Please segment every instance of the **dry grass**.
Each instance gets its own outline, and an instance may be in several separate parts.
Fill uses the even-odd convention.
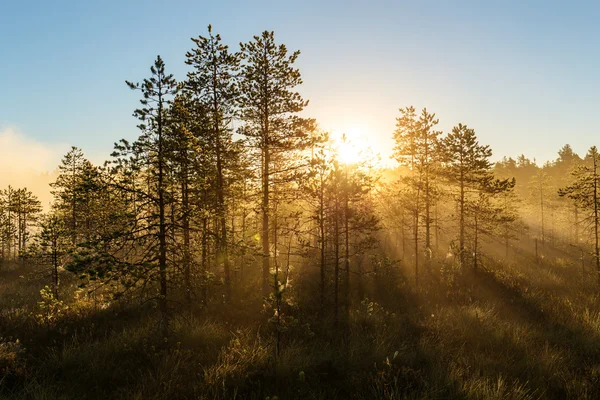
[[[372,298],[353,305],[351,315],[337,326],[315,319],[312,313],[302,314],[302,306],[297,317],[308,324],[284,334],[281,354],[275,360],[272,334],[265,323],[266,318],[256,312],[256,298],[228,307],[221,305],[191,318],[175,319],[172,337],[167,341],[156,336],[157,322],[152,309],[130,305],[97,310],[84,301],[70,304],[70,309],[51,327],[39,323],[34,316],[43,279],[21,278],[12,271],[6,272],[1,287],[0,367],[4,376],[0,388],[2,397],[20,399],[124,398],[143,399],[334,399],[405,399],[470,398],[477,399],[600,398],[600,295],[593,276],[582,276],[576,257],[561,256],[538,263],[526,255],[515,261],[485,260],[483,271],[462,273],[448,265],[435,267],[417,291],[399,269],[390,275],[372,278],[366,290]]]

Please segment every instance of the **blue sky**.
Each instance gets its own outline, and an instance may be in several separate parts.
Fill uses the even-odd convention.
[[[9,128],[52,149],[76,144],[97,161],[111,153],[113,143],[121,138],[133,139],[138,134],[132,112],[137,105],[137,94],[127,89],[124,80],[138,81],[147,76],[150,64],[159,53],[177,78],[185,78],[184,54],[192,45],[190,37],[205,33],[209,22],[236,51],[239,41],[246,41],[263,30],[274,30],[278,41],[303,52],[298,62],[305,83],[298,89],[310,102],[305,115],[316,117],[322,127],[332,130],[348,130],[356,127],[368,135],[371,146],[388,156],[398,107],[410,105],[436,112],[444,132],[460,121],[476,129],[481,142],[492,146],[495,158],[523,154],[541,160],[554,159],[559,148],[569,142],[579,154],[598,141],[596,115],[600,105],[600,23],[600,6],[590,2],[516,1],[211,1],[51,1],[0,0],[0,132]]]

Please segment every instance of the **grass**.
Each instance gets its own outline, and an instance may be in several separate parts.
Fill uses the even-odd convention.
[[[336,327],[329,321],[321,321],[299,307],[296,314],[301,324],[284,333],[281,354],[275,359],[272,332],[258,306],[261,299],[248,295],[230,306],[217,303],[191,317],[176,317],[172,326],[172,335],[167,341],[157,335],[156,311],[150,306],[131,304],[98,308],[85,301],[71,302],[58,321],[50,325],[42,323],[36,316],[43,277],[25,276],[17,270],[4,271],[0,288],[0,348],[0,397],[18,399],[323,399],[417,399],[426,398],[521,399],[555,398],[600,399],[600,295],[593,275],[584,280],[577,258],[564,255],[537,262],[527,254],[509,262],[486,258],[480,271],[460,271],[447,265],[434,265],[417,291],[402,267],[388,275],[371,277],[365,284],[367,299],[353,304],[350,315]]]

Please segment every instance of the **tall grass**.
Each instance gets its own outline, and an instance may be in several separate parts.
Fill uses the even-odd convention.
[[[260,313],[260,298],[248,296],[231,305],[218,304],[190,315],[175,317],[171,338],[160,338],[154,310],[147,305],[113,304],[100,308],[83,297],[65,297],[65,310],[53,324],[44,324],[37,317],[43,280],[8,271],[3,272],[0,319],[0,397],[19,399],[368,399],[472,398],[477,399],[600,398],[600,295],[594,282],[582,275],[577,259],[566,256],[537,262],[526,255],[516,261],[486,259],[480,272],[463,271],[449,264],[434,264],[417,290],[403,268],[367,280],[364,290],[369,297],[356,302],[338,325],[314,317],[315,304],[301,304],[297,316],[301,324],[282,335],[281,353],[275,358],[273,335],[266,316]],[[309,303],[311,295],[306,292],[295,297]]]

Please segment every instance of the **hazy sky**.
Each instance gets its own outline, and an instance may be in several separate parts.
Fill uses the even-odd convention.
[[[445,131],[460,121],[475,129],[481,142],[492,146],[495,158],[523,154],[543,161],[555,158],[558,148],[569,142],[579,154],[598,141],[596,116],[600,107],[600,23],[600,7],[592,2],[540,1],[282,1],[92,1],[50,1],[0,0],[0,159],[0,174],[16,173],[12,159],[33,168],[46,168],[72,145],[80,146],[96,162],[110,154],[113,143],[121,138],[133,139],[138,134],[132,112],[139,96],[127,88],[123,80],[143,80],[157,54],[163,55],[169,69],[181,80],[185,77],[184,53],[192,46],[190,37],[205,33],[209,22],[236,51],[240,41],[246,41],[263,30],[274,30],[278,41],[302,52],[298,63],[305,83],[298,89],[311,102],[305,115],[316,117],[323,129],[360,129],[369,135],[372,147],[388,156],[398,107],[410,105],[436,112]],[[35,145],[34,153],[26,150]]]

